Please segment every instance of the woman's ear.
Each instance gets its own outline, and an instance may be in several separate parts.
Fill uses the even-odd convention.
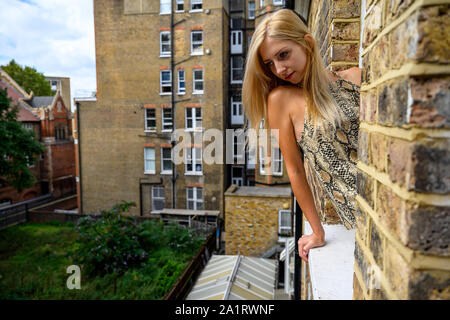
[[[312,38],[311,34],[305,34],[305,36],[304,37],[311,50],[314,48],[315,43],[313,37]]]

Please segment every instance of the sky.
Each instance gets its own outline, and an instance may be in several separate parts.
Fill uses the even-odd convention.
[[[7,65],[13,58],[19,65],[33,67],[39,72],[47,76],[70,77],[72,105],[74,96],[84,95],[88,92],[96,91],[95,49],[93,11],[93,0],[0,0],[0,65]]]

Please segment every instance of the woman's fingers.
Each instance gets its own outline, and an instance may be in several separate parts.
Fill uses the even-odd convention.
[[[305,242],[305,238],[300,238],[298,241],[298,250],[300,258],[301,258],[306,262],[308,262],[307,254],[307,250],[306,253],[304,249],[306,243]]]

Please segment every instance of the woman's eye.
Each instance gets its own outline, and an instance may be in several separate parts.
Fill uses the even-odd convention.
[[[280,52],[280,57],[283,58],[285,58],[288,54],[288,52],[282,52],[281,54]]]
[[[273,63],[271,62],[270,62],[266,63],[267,68],[268,67],[271,67]]]

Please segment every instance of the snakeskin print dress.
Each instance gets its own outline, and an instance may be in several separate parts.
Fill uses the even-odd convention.
[[[340,77],[338,74],[334,73],[338,78],[338,80],[330,84],[330,90],[337,103],[343,115],[343,120],[340,126],[335,129],[330,129],[325,126],[326,130],[318,130],[315,137],[313,139],[313,129],[310,118],[306,110],[303,134],[301,138],[297,141],[298,146],[303,150],[304,156],[309,160],[318,179],[322,184],[343,224],[348,228],[355,228],[355,221],[356,169],[359,123],[359,87],[355,84]]]

